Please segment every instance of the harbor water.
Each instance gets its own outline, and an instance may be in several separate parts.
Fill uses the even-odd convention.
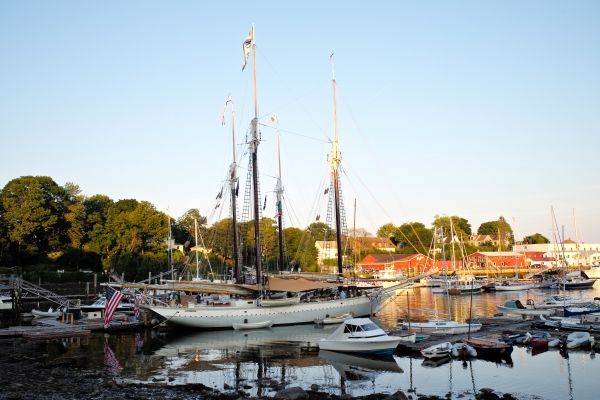
[[[223,391],[242,390],[252,396],[271,396],[284,387],[299,386],[305,389],[316,389],[333,394],[359,396],[375,393],[393,393],[401,389],[406,393],[445,396],[449,393],[451,398],[473,398],[480,389],[488,388],[524,399],[596,399],[600,372],[600,362],[590,350],[572,350],[567,353],[551,350],[536,353],[526,346],[516,346],[510,359],[491,361],[475,359],[469,361],[447,360],[440,363],[408,356],[396,356],[388,360],[376,360],[318,350],[317,341],[331,332],[336,326],[300,325],[250,331],[148,331],[136,334],[101,335],[37,345],[49,354],[50,359],[71,359],[83,368],[108,369],[116,378],[131,382],[164,382],[170,385],[198,383]],[[417,288],[399,293],[385,304],[375,320],[386,330],[397,330],[398,320],[407,319],[410,302],[411,319],[423,319],[436,316],[424,310],[431,309],[437,310],[438,317],[444,317],[448,307],[448,296],[433,293],[427,288]],[[495,306],[514,298],[539,300],[557,291],[531,290],[527,292],[501,292],[449,297],[452,317],[464,321],[470,316],[488,317],[497,313]],[[600,288],[567,294],[576,297],[592,298],[600,295]]]

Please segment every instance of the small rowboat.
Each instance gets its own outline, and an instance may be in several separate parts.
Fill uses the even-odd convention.
[[[251,323],[247,322],[239,323],[233,323],[232,325],[233,329],[238,330],[262,329],[263,329],[272,327],[272,322],[270,321],[263,321],[261,322],[257,322]]]
[[[48,311],[43,311],[35,309],[32,309],[31,313],[33,314],[34,318],[56,318],[62,315],[62,312],[59,310],[54,310],[51,308],[49,308]]]
[[[444,342],[429,347],[421,350],[421,354],[426,358],[432,359],[433,358],[440,358],[444,357],[449,356],[453,348],[451,342]]]
[[[508,355],[512,353],[513,349],[512,345],[511,345],[499,340],[490,338],[473,338],[469,339],[463,339],[463,342],[475,348],[479,356],[492,356],[490,357],[499,356],[504,356]]]
[[[321,319],[317,319],[313,322],[318,325],[329,325],[338,324],[343,322],[354,317],[352,313],[347,313],[338,316],[328,317]]]
[[[549,346],[549,342],[555,340],[555,338],[551,337],[550,333],[546,332],[538,332],[540,333],[531,334],[527,333],[527,337],[525,342],[530,344],[532,348],[545,348]]]
[[[574,332],[568,335],[566,341],[566,347],[570,349],[575,348],[589,344],[593,346],[594,342],[594,338],[587,332],[583,332]]]
[[[463,343],[455,343],[452,347],[451,353],[453,357],[467,358],[468,357],[477,357],[477,351],[471,346],[467,344]]]

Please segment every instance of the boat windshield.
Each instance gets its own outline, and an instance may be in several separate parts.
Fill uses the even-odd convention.
[[[368,324],[362,325],[362,330],[367,331],[371,331],[378,330],[379,328],[376,324],[372,323],[370,323]]]

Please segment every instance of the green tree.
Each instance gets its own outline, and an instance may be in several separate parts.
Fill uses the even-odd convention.
[[[5,185],[0,194],[0,203],[1,213],[10,241],[16,243],[18,250],[28,245],[33,245],[40,252],[44,252],[60,245],[59,239],[64,229],[64,208],[65,192],[63,188],[56,184],[52,178],[43,176],[24,176],[12,180]]]
[[[194,220],[197,221],[198,230],[200,235],[204,236],[206,231],[206,224],[207,220],[206,217],[202,217],[198,209],[190,209],[177,219],[177,220],[173,227],[173,235],[176,241],[187,246],[195,242],[195,231]],[[197,242],[201,244],[200,237]]]
[[[445,216],[436,216],[432,224],[436,228],[443,228],[445,233],[448,235],[451,229],[458,238],[465,238],[471,235],[472,231],[471,226],[467,219],[457,216],[453,216],[449,217]]]
[[[307,228],[307,232],[314,240],[318,241],[331,240],[335,240],[335,231],[326,224],[322,222],[315,222],[310,224]]]
[[[410,254],[415,252],[427,255],[432,242],[433,234],[432,230],[426,228],[424,224],[417,222],[409,222],[398,227],[398,241],[401,248],[400,252]]]
[[[378,237],[391,239],[394,244],[398,244],[398,238],[396,237],[398,233],[397,231],[398,229],[396,226],[391,223],[386,223],[379,228],[376,233]]]
[[[314,239],[311,239],[305,230],[291,227],[284,229],[284,234],[285,248],[290,267],[295,268],[299,268],[303,271],[312,271],[316,270],[317,264],[317,251],[314,245]]]
[[[535,233],[535,234],[527,236],[523,238],[523,244],[543,244],[550,243],[549,239],[546,238],[546,237],[539,233]]]
[[[501,240],[503,244],[508,243],[513,243],[513,232],[511,227],[502,215],[495,221],[490,221],[482,223],[479,227],[477,233],[480,235],[490,235],[496,237]]]

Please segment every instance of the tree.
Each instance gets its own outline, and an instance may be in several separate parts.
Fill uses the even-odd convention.
[[[459,239],[468,237],[472,234],[471,226],[467,219],[457,216],[453,216],[449,217],[445,216],[436,216],[434,221],[432,225],[436,228],[444,228],[445,235],[450,233],[451,229],[454,233]]]
[[[550,243],[549,239],[546,238],[546,237],[539,233],[535,233],[535,234],[527,236],[523,238],[523,244],[543,244]]]
[[[35,246],[39,252],[44,252],[50,249],[50,244],[54,247],[59,246],[59,239],[64,227],[64,209],[65,191],[52,178],[43,176],[25,176],[11,180],[5,185],[0,194],[0,203],[1,213],[10,241],[16,243],[18,250],[27,244]]]
[[[391,239],[394,244],[398,244],[397,235],[397,230],[398,228],[391,223],[386,223],[379,228],[376,233],[378,237]]]
[[[326,224],[322,222],[315,222],[310,224],[307,228],[307,232],[314,240],[319,241],[331,240],[335,240],[336,235],[335,234],[335,230],[331,228]]]
[[[511,243],[514,241],[512,228],[510,226],[506,221],[502,215],[495,221],[490,221],[482,223],[479,227],[477,233],[480,235],[488,235],[496,237],[500,240],[502,244]]]
[[[285,250],[290,268],[299,268],[303,271],[316,270],[317,264],[317,251],[314,245],[314,240],[309,239],[307,232],[301,229],[292,227],[284,229]]]
[[[398,227],[398,231],[400,234],[398,240],[402,253],[412,254],[416,252],[423,254],[429,254],[429,248],[432,242],[433,234],[431,230],[426,228],[423,223],[415,222],[408,222],[410,223],[405,223]]]
[[[207,220],[206,217],[202,217],[198,209],[190,209],[177,219],[177,220],[173,227],[173,235],[176,241],[183,244],[195,242],[195,229],[194,220],[197,221],[198,230],[200,234],[205,235],[206,225]],[[198,244],[201,244],[200,239]]]

